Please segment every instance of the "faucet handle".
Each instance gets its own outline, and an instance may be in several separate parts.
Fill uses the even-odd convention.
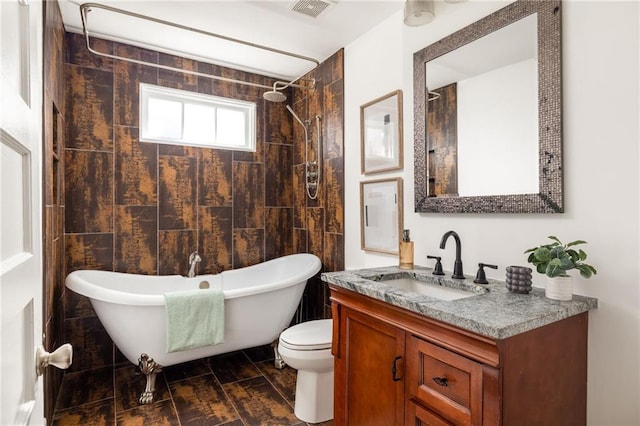
[[[190,264],[194,262],[197,262],[195,263],[201,262],[201,258],[198,253],[199,252],[195,251],[191,253],[189,257],[189,262]]]
[[[474,280],[474,283],[483,284],[488,284],[488,282],[486,278],[485,272],[483,268],[486,267],[494,269],[498,269],[498,265],[493,265],[481,263],[479,263],[478,266],[479,268],[477,272],[476,277]]]
[[[435,259],[436,261],[433,272],[431,273],[434,275],[444,275],[443,268],[441,262],[441,257],[439,256],[435,256],[427,255],[427,259]]]

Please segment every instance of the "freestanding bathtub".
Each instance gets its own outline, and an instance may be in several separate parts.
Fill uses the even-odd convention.
[[[271,343],[277,340],[280,334],[290,323],[302,296],[307,280],[319,272],[321,265],[319,258],[311,254],[296,254],[278,258],[259,264],[214,275],[202,275],[190,278],[177,275],[169,276],[151,276],[92,270],[77,270],[66,277],[66,286],[73,291],[89,298],[98,317],[114,343],[130,362],[138,365],[147,376],[147,388],[140,398],[141,403],[152,403],[156,375],[164,367],[214,355]],[[190,290],[209,285],[214,286],[222,284],[225,313],[224,343],[171,353],[166,352],[165,300],[163,293],[184,290]]]

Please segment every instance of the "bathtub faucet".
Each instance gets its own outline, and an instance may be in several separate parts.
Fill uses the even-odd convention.
[[[190,278],[195,277],[195,270],[197,263],[201,262],[201,257],[199,256],[197,251],[195,251],[190,254],[189,259],[189,268],[188,277]]]

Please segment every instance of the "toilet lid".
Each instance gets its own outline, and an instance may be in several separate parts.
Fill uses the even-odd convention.
[[[298,324],[283,331],[280,336],[280,344],[290,349],[297,350],[314,350],[327,349],[331,347],[332,333],[332,319],[314,320]]]

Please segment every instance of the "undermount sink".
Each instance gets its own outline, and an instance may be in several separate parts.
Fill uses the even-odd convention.
[[[477,293],[472,292],[457,288],[446,287],[441,285],[428,283],[410,278],[401,278],[397,279],[387,280],[383,283],[404,290],[414,292],[442,300],[446,300],[448,301],[471,297],[478,295]]]
[[[412,293],[416,296],[426,296],[430,298],[445,301],[453,301],[487,294],[491,291],[488,286],[475,284],[470,277],[463,279],[454,279],[447,276],[434,276],[430,268],[418,267],[408,271],[399,271],[397,267],[390,267],[386,268],[366,269],[348,272],[359,278],[359,282],[366,284],[366,282],[383,284],[385,288],[377,286],[376,290],[383,293],[396,289],[406,293]]]

